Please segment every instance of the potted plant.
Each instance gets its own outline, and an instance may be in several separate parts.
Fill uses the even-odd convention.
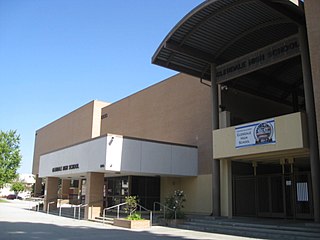
[[[138,229],[149,228],[150,226],[150,220],[144,219],[142,218],[140,214],[136,212],[138,205],[138,201],[137,196],[128,196],[126,197],[125,198],[126,208],[124,209],[128,214],[129,215],[125,218],[115,218],[114,221],[114,225],[116,226],[134,229]]]

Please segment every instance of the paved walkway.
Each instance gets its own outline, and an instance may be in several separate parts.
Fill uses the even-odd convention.
[[[97,240],[101,239],[134,240],[148,240],[152,239],[171,240],[199,239],[212,240],[212,239],[227,240],[233,239],[238,240],[252,239],[253,238],[248,238],[225,235],[170,228],[157,226],[144,230],[129,230],[108,225],[104,225],[83,220],[76,220],[43,213],[29,210],[30,208],[30,203],[18,200],[14,200],[7,203],[0,202],[0,240],[35,240],[39,239],[44,240],[87,240],[92,239]]]

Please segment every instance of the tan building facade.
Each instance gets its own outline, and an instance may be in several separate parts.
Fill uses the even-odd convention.
[[[156,51],[152,59],[154,64],[189,74],[211,82],[212,100],[213,159],[212,164],[212,207],[214,216],[239,216],[297,218],[308,218],[320,222],[320,214],[319,111],[319,24],[317,13],[320,6],[320,1],[291,1],[287,0],[277,1],[242,1],[210,0],[204,2],[189,13],[170,31]]]
[[[96,137],[100,135],[100,129],[101,109],[109,104],[108,103],[97,101],[92,101],[55,121],[36,131],[33,163],[32,172],[34,174],[38,177],[39,173],[39,163],[41,155],[50,152]],[[42,189],[41,180],[37,179],[35,187],[35,195],[42,195]]]
[[[88,206],[85,213],[87,218],[93,218],[100,215],[103,208],[123,202],[126,195],[139,195],[140,203],[152,210],[154,202],[162,202],[176,190],[183,190],[189,198],[186,204],[186,210],[190,212],[210,214],[211,210],[211,160],[212,146],[210,108],[210,87],[200,83],[199,79],[183,74],[178,74],[110,105],[100,102],[94,101],[38,130],[35,144],[34,171],[41,178],[46,178],[45,193],[48,203],[61,198],[70,198],[77,194],[77,199],[83,199],[82,203]],[[75,190],[69,190],[74,188],[70,182],[79,181]],[[100,134],[95,134],[99,126],[99,120],[101,124]],[[141,185],[148,186],[146,190],[141,190]],[[56,206],[56,202],[48,207],[52,209]],[[185,80],[190,84],[185,86]],[[72,136],[74,132],[79,135]]]

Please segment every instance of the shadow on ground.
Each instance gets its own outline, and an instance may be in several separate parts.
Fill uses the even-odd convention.
[[[34,240],[38,239],[45,240],[84,240],[93,239],[98,240],[98,239],[139,240],[159,239],[164,240],[170,240],[193,239],[191,238],[187,238],[181,237],[171,236],[164,234],[157,234],[151,233],[147,231],[133,231],[117,229],[105,229],[99,228],[83,227],[61,226],[53,224],[36,223],[18,222],[10,222],[0,221],[0,240]]]

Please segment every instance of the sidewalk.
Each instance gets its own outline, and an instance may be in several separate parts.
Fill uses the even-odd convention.
[[[148,240],[152,239],[171,240],[198,239],[203,239],[207,240],[211,239],[224,240],[237,239],[241,240],[253,238],[247,238],[209,233],[155,226],[149,229],[143,230],[129,230],[108,225],[104,225],[83,220],[76,220],[52,215],[48,215],[44,213],[28,210],[30,207],[30,203],[18,200],[14,200],[7,203],[0,202],[0,240],[33,240],[37,239],[52,240],[84,240],[93,239],[97,240],[101,239],[136,240]]]

